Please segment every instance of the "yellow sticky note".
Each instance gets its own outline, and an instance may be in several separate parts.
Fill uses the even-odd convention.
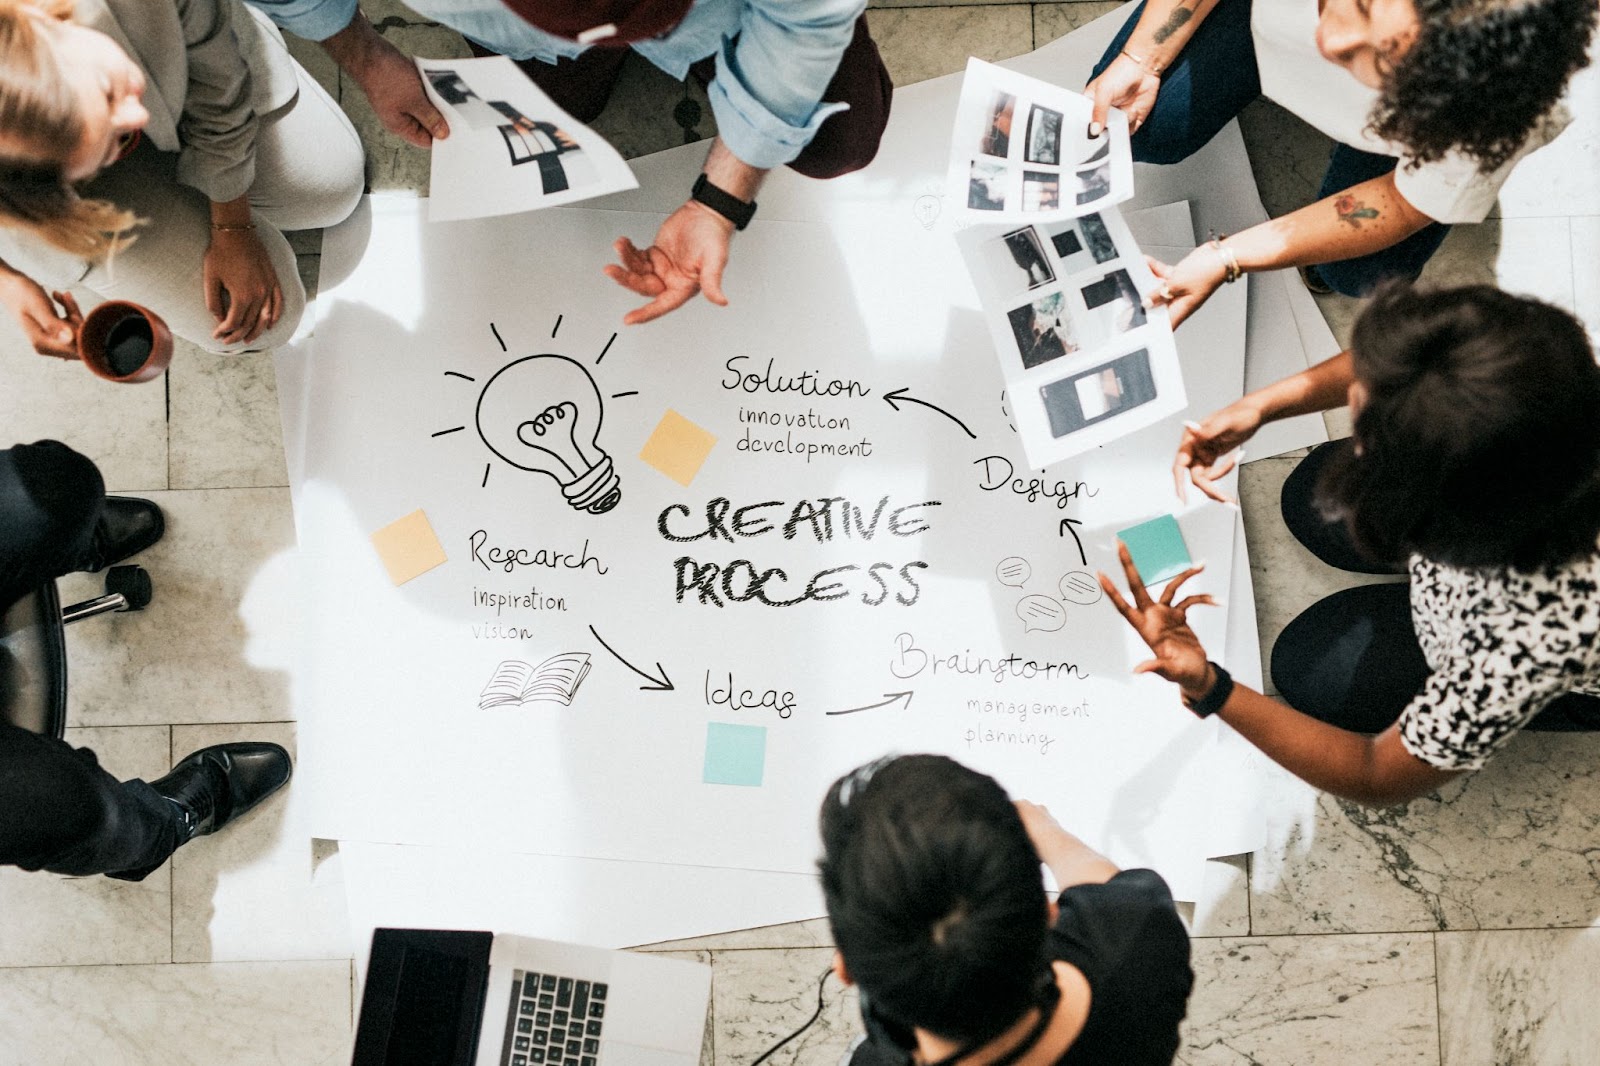
[[[679,484],[687,488],[698,473],[716,442],[716,436],[669,408],[641,450],[639,458]]]
[[[445,551],[424,512],[419,509],[372,534],[370,538],[394,585],[401,585],[442,564],[447,561]]]

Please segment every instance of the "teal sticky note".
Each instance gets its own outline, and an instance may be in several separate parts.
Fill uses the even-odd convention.
[[[708,784],[759,786],[763,783],[767,727],[711,722],[707,728],[703,781]]]
[[[1176,519],[1169,513],[1120,531],[1117,536],[1128,548],[1134,563],[1146,586],[1153,586],[1166,581],[1192,565],[1191,558]]]

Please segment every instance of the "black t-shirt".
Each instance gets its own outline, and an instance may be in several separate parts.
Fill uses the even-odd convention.
[[[1189,939],[1164,880],[1152,870],[1139,869],[1120,872],[1105,883],[1073,886],[1058,896],[1059,917],[1049,932],[1049,955],[1082,971],[1092,991],[1090,1010],[1083,1028],[1059,1066],[1170,1066],[1179,1048],[1179,1029],[1193,983]]]
[[[1091,989],[1091,1007],[1082,1029],[1057,1066],[1171,1066],[1179,1046],[1179,1029],[1193,983],[1189,939],[1164,880],[1152,870],[1138,869],[1119,872],[1105,883],[1079,885],[1063,890],[1058,897],[1058,918],[1048,933],[1048,957],[1071,964],[1083,974]],[[863,1005],[869,1040],[853,1055],[852,1066],[897,1066],[909,1062],[910,1033],[874,1014],[864,994]]]

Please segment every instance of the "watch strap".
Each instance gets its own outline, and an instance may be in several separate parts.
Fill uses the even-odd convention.
[[[734,224],[736,230],[741,231],[746,228],[754,216],[757,206],[755,202],[746,203],[710,182],[703,172],[697,179],[692,189],[691,199],[704,205]]]
[[[1234,689],[1234,682],[1229,673],[1222,667],[1214,662],[1208,664],[1215,673],[1215,680],[1209,691],[1197,700],[1184,702],[1188,709],[1198,717],[1203,719],[1220,711]]]

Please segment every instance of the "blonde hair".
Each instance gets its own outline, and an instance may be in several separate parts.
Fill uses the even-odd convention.
[[[76,95],[62,73],[51,46],[36,21],[42,17],[71,20],[73,0],[0,0],[0,224],[25,229],[63,251],[93,261],[100,261],[129,242],[136,216],[105,200],[83,198],[65,176],[66,150],[77,143],[83,128]]]

